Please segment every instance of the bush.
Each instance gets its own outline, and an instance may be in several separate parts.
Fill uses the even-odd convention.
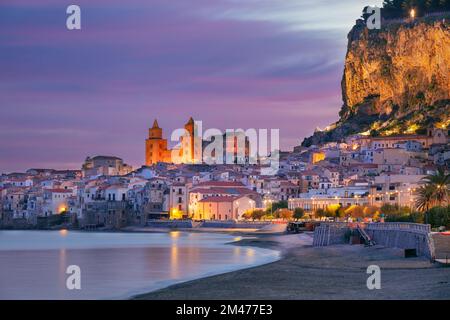
[[[450,206],[446,206],[448,207],[434,207],[425,213],[425,222],[429,224],[434,228],[438,227],[443,226],[450,228]]]
[[[304,209],[302,208],[295,208],[293,216],[293,218],[297,220],[302,219],[305,214]]]
[[[401,207],[397,205],[385,204],[380,208],[381,213],[388,216],[391,215],[399,216],[408,215],[411,213],[411,209],[408,207]]]

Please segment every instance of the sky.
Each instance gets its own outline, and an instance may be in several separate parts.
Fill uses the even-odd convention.
[[[79,169],[86,156],[101,155],[116,155],[137,168],[144,163],[145,139],[155,117],[163,129],[165,137],[170,137],[172,130],[182,127],[190,116],[203,122],[203,128],[236,129],[280,129],[280,144],[283,150],[290,150],[318,127],[322,128],[337,120],[342,103],[340,82],[342,77],[348,33],[365,5],[381,4],[381,0],[369,2],[365,0],[160,0],[70,0],[2,0],[0,4],[0,172],[24,171],[29,168]],[[72,3],[81,7],[81,30],[67,30],[66,25],[66,9]]]

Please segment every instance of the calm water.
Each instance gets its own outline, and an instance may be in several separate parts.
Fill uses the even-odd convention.
[[[0,231],[0,299],[119,299],[165,287],[174,283],[252,266],[277,260],[279,256],[278,252],[263,249],[233,246],[224,244],[237,239],[233,236],[218,234],[190,233],[176,232],[162,233],[86,233],[67,231]],[[66,270],[68,265],[78,265],[81,269],[81,290],[68,290],[66,286],[67,275]]]

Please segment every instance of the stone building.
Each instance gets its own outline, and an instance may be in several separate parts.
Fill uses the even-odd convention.
[[[89,177],[102,175],[109,176],[121,175],[125,175],[132,172],[132,167],[124,163],[124,161],[120,158],[112,156],[95,156],[86,158],[85,162],[82,166],[82,174],[84,178]]]

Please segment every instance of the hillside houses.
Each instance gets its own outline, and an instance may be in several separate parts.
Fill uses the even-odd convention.
[[[260,165],[197,165],[160,163],[131,170],[120,158],[103,156],[88,158],[79,170],[30,169],[25,172],[0,175],[0,227],[35,226],[41,221],[63,215],[68,226],[83,228],[119,228],[129,225],[145,225],[148,221],[156,219],[239,220],[245,211],[259,208],[264,209],[267,203],[286,201],[292,209],[298,206],[308,210],[332,204],[365,204],[380,206],[385,203],[415,207],[415,191],[420,185],[423,176],[434,172],[439,165],[449,167],[450,154],[447,131],[440,129],[435,129],[422,136],[416,135],[381,137],[354,136],[347,139],[346,143],[329,143],[322,146],[296,148],[293,152],[283,153],[277,175],[264,175]]]

